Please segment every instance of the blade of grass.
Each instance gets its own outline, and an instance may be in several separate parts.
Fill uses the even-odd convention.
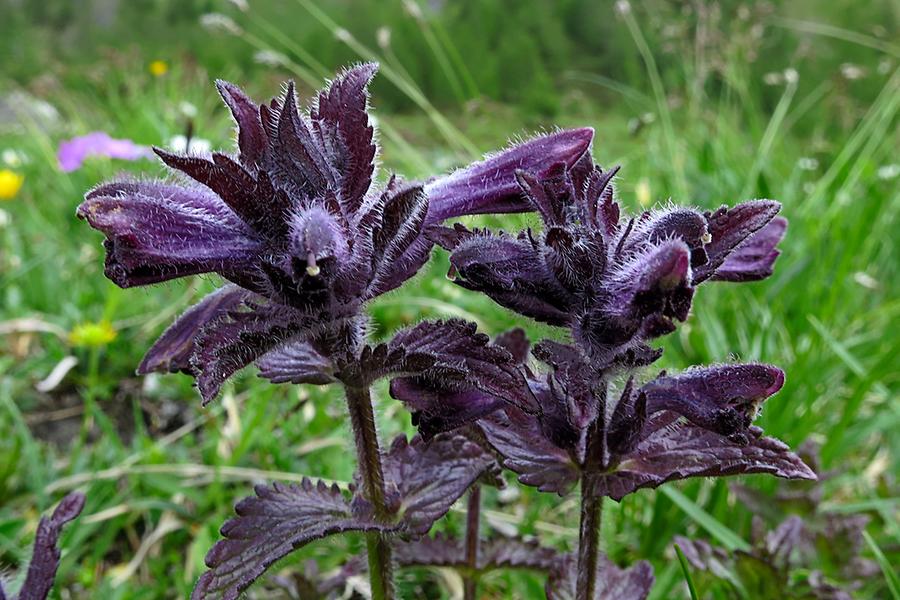
[[[776,26],[793,30],[842,40],[878,50],[896,57],[900,58],[900,46],[854,31],[818,22],[800,20],[776,16],[771,19],[771,23]]]
[[[674,544],[674,546],[685,580],[687,584],[691,600],[698,600],[697,591],[691,576],[688,563],[686,558],[678,544]]]
[[[662,123],[665,140],[671,163],[675,173],[676,189],[680,201],[686,201],[688,197],[688,188],[684,168],[684,154],[679,151],[674,132],[674,128],[661,76],[652,52],[633,14],[630,4],[626,2],[620,4],[623,8],[618,10],[624,20],[633,39],[644,61]]]
[[[658,489],[663,493],[701,527],[721,543],[729,550],[737,550],[750,551],[750,545],[743,539],[674,487],[670,486],[664,486]]]
[[[340,26],[318,6],[310,0],[296,0],[305,10],[344,43],[365,60],[382,62],[381,72],[429,116],[450,144],[472,159],[480,157],[480,153],[475,145],[439,111],[431,103],[417,86],[412,82],[403,77],[389,65],[379,60],[379,55],[354,37],[350,32]]]
[[[889,589],[894,600],[900,600],[900,580],[897,573],[875,541],[867,531],[863,531],[863,536],[873,553],[883,573]]]
[[[459,78],[454,70],[450,60],[431,28],[422,8],[415,0],[404,0],[403,4],[407,12],[416,22],[428,46],[449,83],[458,101],[462,103],[467,99]]]
[[[798,86],[798,79],[795,77],[788,80],[783,93],[771,117],[762,137],[751,168],[745,180],[744,186],[739,197],[741,199],[750,197],[757,184],[757,179],[762,169],[764,162],[770,158],[772,147],[779,133]]]

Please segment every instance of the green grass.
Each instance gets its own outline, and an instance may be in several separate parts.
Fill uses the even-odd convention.
[[[199,108],[195,131],[218,147],[231,148],[231,125],[211,86],[212,77],[237,78],[238,72],[206,73],[200,66],[176,63],[164,78],[154,79],[145,70],[150,57],[134,56],[115,62],[73,67],[66,84],[45,95],[62,113],[62,126],[48,130],[26,120],[20,131],[0,133],[0,149],[14,148],[26,154],[25,184],[16,199],[0,204],[9,221],[0,231],[0,326],[15,332],[0,334],[0,565],[17,565],[26,557],[38,518],[71,488],[88,492],[88,504],[79,522],[64,533],[60,587],[80,598],[183,598],[203,568],[203,558],[234,503],[257,483],[302,474],[346,483],[352,475],[351,446],[342,400],[334,389],[269,386],[249,372],[235,379],[221,401],[204,410],[185,376],[137,378],[132,374],[144,351],[177,313],[217,284],[214,277],[175,282],[146,290],[119,290],[102,277],[101,237],[73,216],[84,190],[123,171],[161,175],[158,164],[93,161],[71,175],[58,172],[53,154],[61,138],[97,129],[148,144],[160,144],[185,128],[177,104],[186,99]],[[382,75],[413,96],[424,112],[377,115],[383,125],[384,164],[412,177],[453,168],[470,150],[489,151],[516,135],[548,126],[589,125],[596,128],[595,158],[604,165],[623,164],[618,187],[623,204],[637,211],[636,184],[646,181],[654,203],[669,200],[710,208],[754,196],[780,199],[791,224],[774,277],[764,282],[738,286],[714,284],[699,290],[690,322],[662,342],[666,350],[660,369],[731,360],[765,360],[787,371],[786,387],[767,404],[758,424],[793,446],[810,437],[823,444],[824,467],[841,471],[825,485],[828,507],[870,513],[868,556],[879,559],[886,576],[867,579],[859,597],[883,598],[897,586],[888,568],[900,562],[896,473],[900,454],[897,356],[900,351],[900,263],[897,252],[899,181],[879,179],[877,169],[896,160],[900,75],[878,74],[881,93],[842,129],[831,121],[817,122],[803,100],[813,93],[815,107],[860,102],[843,84],[797,94],[789,87],[767,104],[755,83],[741,82],[741,63],[726,66],[724,89],[693,96],[675,107],[666,99],[694,88],[673,84],[672,68],[659,63],[627,83],[592,74],[562,79],[560,117],[548,122],[517,107],[488,103],[440,112],[395,65]],[[670,540],[674,534],[708,537],[735,548],[747,547],[752,516],[719,480],[671,484],[665,492],[643,491],[605,509],[604,548],[620,565],[645,557],[657,571],[656,598],[690,597]],[[489,333],[522,323],[535,336],[555,334],[521,319],[446,281],[447,255],[437,251],[428,268],[405,288],[378,301],[371,310],[381,336],[426,316],[456,315],[475,320]],[[524,488],[518,501],[503,505],[490,489],[485,494],[488,523],[536,536],[562,549],[571,549],[577,538],[576,498],[559,499]],[[324,571],[364,548],[364,539],[352,536],[309,545],[288,564],[315,559]],[[496,573],[482,580],[485,597],[531,597],[541,594],[542,578]],[[73,347],[66,335],[77,324],[110,320],[118,337],[97,349]],[[412,432],[407,413],[380,388],[376,405],[383,436]],[[457,85],[471,86],[440,29],[428,37],[443,53],[434,66],[456,74]],[[33,386],[70,354],[79,362],[52,394],[38,393]],[[438,574],[415,570],[401,575],[401,588],[409,598],[433,589]],[[274,92],[282,74],[269,72],[245,82],[257,97]],[[486,217],[481,222],[512,228],[536,223],[532,216]],[[628,120],[649,109],[658,119],[631,135]],[[742,481],[771,492],[781,483],[756,475]],[[464,521],[456,511],[439,528],[459,532]],[[815,157],[819,166],[810,172],[797,165],[801,157]],[[624,25],[637,36],[647,26],[635,17]],[[797,63],[801,82],[821,74],[807,72]],[[868,49],[873,66],[886,50]],[[817,36],[816,44],[845,43]],[[278,42],[261,34],[261,45]]]

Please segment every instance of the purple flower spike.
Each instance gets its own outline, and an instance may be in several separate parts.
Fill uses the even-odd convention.
[[[425,186],[391,177],[383,187],[374,185],[377,144],[368,113],[368,86],[378,67],[370,62],[341,72],[305,111],[299,109],[292,83],[282,96],[259,106],[231,83],[219,81],[216,86],[236,122],[239,154],[181,155],[154,149],[164,163],[179,174],[175,182],[121,181],[104,184],[88,193],[76,213],[106,235],[106,275],[121,287],[143,286],[195,274],[215,273],[233,283],[187,312],[151,349],[138,371],[186,371],[197,377],[205,401],[209,400],[228,376],[258,358],[272,380],[326,382],[338,371],[343,378],[362,377],[348,367],[363,349],[364,323],[359,317],[364,303],[403,284],[427,261],[433,243],[423,235],[427,224],[461,214],[520,210],[514,170],[521,167],[543,172],[555,164],[575,165],[591,144],[591,129],[565,131],[534,139]],[[306,359],[308,351],[329,360]]]
[[[57,155],[60,169],[64,172],[71,172],[80,168],[85,160],[90,156],[100,156],[133,161],[142,158],[151,158],[152,154],[149,148],[137,144],[130,140],[124,139],[115,139],[103,132],[93,132],[82,136],[75,137],[60,144]]]
[[[591,349],[597,368],[630,361],[628,354],[642,347],[642,342],[674,331],[676,322],[687,319],[696,285],[709,278],[743,281],[762,278],[769,274],[786,221],[773,219],[781,206],[774,201],[755,201],[705,214],[689,208],[668,208],[627,218],[615,200],[612,181],[619,168],[605,171],[593,164],[587,151],[575,164],[558,163],[540,172],[517,171],[517,180],[524,197],[545,223],[540,236],[529,230],[515,235],[468,229],[458,224],[451,228],[432,227],[427,235],[449,251],[457,285],[485,293],[503,306],[542,322],[570,328],[579,344]]]

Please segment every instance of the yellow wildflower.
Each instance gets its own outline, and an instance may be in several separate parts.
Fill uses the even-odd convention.
[[[2,169],[0,172],[0,200],[11,200],[16,196],[23,184],[24,180],[24,176],[9,169]]]
[[[149,70],[151,74],[157,77],[161,77],[167,73],[169,68],[167,63],[162,60],[153,60],[149,65]]]
[[[80,347],[101,347],[106,345],[113,341],[117,336],[117,332],[108,320],[102,320],[98,322],[86,322],[76,325],[69,333],[69,340],[72,345]]]

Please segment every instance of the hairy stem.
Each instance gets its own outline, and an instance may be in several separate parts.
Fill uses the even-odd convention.
[[[582,479],[581,488],[581,512],[579,536],[576,596],[576,600],[593,600],[596,595],[597,583],[596,579],[599,556],[601,519],[603,498],[594,495],[592,488],[592,479],[590,474],[585,474]]]
[[[481,502],[481,487],[476,484],[470,489],[467,506],[466,534],[465,538],[466,550],[466,562],[469,569],[464,578],[464,600],[475,600],[477,596],[477,577],[475,573],[477,568],[479,540],[479,526]]]
[[[389,514],[385,501],[384,477],[380,451],[369,387],[360,388],[345,386],[348,407],[353,430],[364,494],[373,505],[376,520],[388,520]],[[391,549],[387,537],[377,532],[368,532],[366,536],[370,581],[373,600],[392,600],[394,596]]]
[[[576,600],[594,600],[597,588],[597,569],[600,551],[600,535],[603,497],[595,494],[595,475],[604,465],[606,448],[605,439],[605,390],[604,392],[599,415],[587,430],[586,448],[584,469],[581,480],[581,506],[576,587]]]

